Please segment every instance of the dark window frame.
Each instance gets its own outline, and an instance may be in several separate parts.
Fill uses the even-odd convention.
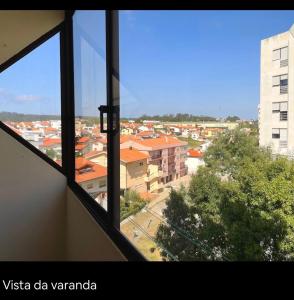
[[[110,109],[107,118],[108,125],[116,123],[116,129],[107,133],[108,139],[108,165],[109,171],[107,183],[108,191],[108,210],[107,212],[74,180],[75,174],[75,159],[74,92],[73,44],[73,18],[74,10],[66,10],[64,21],[32,43],[0,66],[0,74],[6,69],[38,47],[58,33],[60,34],[60,63],[61,85],[61,108],[62,138],[62,166],[59,165],[42,152],[16,133],[0,120],[0,128],[64,175],[67,179],[67,184],[86,208],[95,220],[112,239],[127,259],[131,261],[147,261],[144,257],[127,239],[119,230],[120,216],[119,198],[120,194],[120,177],[119,172],[115,172],[115,166],[119,166],[120,161],[119,152],[119,69],[119,62],[118,11],[116,10],[106,10],[106,56],[107,78],[107,103]]]

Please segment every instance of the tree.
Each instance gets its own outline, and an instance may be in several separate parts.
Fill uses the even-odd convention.
[[[160,226],[157,235],[157,240],[169,251],[182,260],[294,260],[294,166],[293,162],[281,157],[273,160],[268,150],[260,149],[252,136],[244,134],[239,130],[234,130],[216,139],[214,144],[208,150],[205,158],[206,166],[200,168],[196,175],[192,177],[189,188],[184,191],[172,192],[164,213],[167,223]],[[185,232],[185,237],[181,235],[179,229]],[[168,257],[164,251],[163,257]],[[175,229],[174,225],[179,228]]]
[[[135,190],[127,190],[125,193],[124,197],[122,197],[120,204],[120,217],[121,221],[130,216],[131,215],[135,214],[141,210],[146,204],[146,203]]]
[[[57,152],[53,149],[46,149],[46,155],[52,159],[52,160],[56,160],[54,159],[57,158]]]
[[[228,122],[235,122],[241,119],[237,116],[228,116],[225,120]]]

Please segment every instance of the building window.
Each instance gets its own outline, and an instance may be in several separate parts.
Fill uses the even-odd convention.
[[[280,139],[280,129],[272,129],[272,138],[275,139]]]
[[[288,102],[275,102],[273,103],[272,104],[272,112],[275,113],[280,113],[280,121],[287,121],[288,119]]]
[[[140,162],[139,165],[142,166],[143,166],[143,162]]]
[[[280,94],[284,94],[288,93],[288,74],[282,74],[284,75],[273,76],[272,81],[273,88],[274,87],[280,86]]]
[[[287,142],[287,129],[285,128],[273,128],[272,131],[272,138],[275,139],[279,139],[283,142]]]
[[[273,61],[280,60],[280,67],[284,67],[288,65],[288,47],[284,47],[282,48],[281,48],[273,50]]]
[[[101,181],[99,184],[99,188],[105,187],[106,185],[106,181]]]
[[[87,185],[87,189],[92,189],[93,188],[93,184],[92,183]]]

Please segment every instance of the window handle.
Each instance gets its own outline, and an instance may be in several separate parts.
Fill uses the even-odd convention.
[[[100,105],[98,108],[98,109],[100,112],[100,132],[103,133],[108,133],[108,130],[106,129],[104,129],[104,114],[105,112],[108,116],[109,111],[109,107],[106,105]]]
[[[114,133],[118,131],[119,129],[119,110],[118,106],[113,106],[112,109],[107,105],[101,105],[97,108],[100,112],[100,132],[103,133],[108,133],[112,132]],[[107,118],[109,118],[109,114],[112,113],[113,117],[113,121],[111,125],[112,128],[110,128],[104,129],[104,118],[103,114],[107,113]],[[106,122],[107,124],[110,122]]]

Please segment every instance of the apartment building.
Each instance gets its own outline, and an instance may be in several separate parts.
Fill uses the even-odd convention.
[[[265,147],[270,147],[274,154],[278,154],[292,156],[294,152],[294,134],[290,134],[294,132],[294,85],[290,83],[294,73],[294,53],[290,51],[294,48],[294,25],[287,31],[265,39],[261,41],[261,63],[260,86],[260,103],[258,108],[259,120],[259,145]]]
[[[138,192],[147,192],[147,184],[145,181],[147,174],[148,167],[147,164],[148,155],[137,150],[130,148],[125,148],[120,150],[120,186],[121,192],[125,192],[126,190],[131,189]]]
[[[75,179],[102,207],[106,208],[107,194],[107,168],[103,166],[94,163],[82,157],[78,157],[75,161]]]
[[[148,164],[158,165],[160,179],[162,183],[166,183],[174,180],[187,174],[187,167],[185,166],[185,162],[187,147],[187,142],[183,142],[174,137],[163,136],[158,138],[144,139],[140,140],[140,139],[127,140],[120,145],[121,149],[126,148],[132,147],[140,151],[149,155]]]

